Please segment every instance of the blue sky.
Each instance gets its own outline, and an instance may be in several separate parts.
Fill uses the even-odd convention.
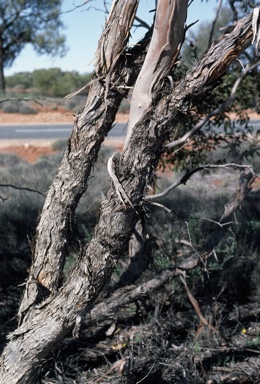
[[[98,40],[105,22],[105,16],[103,12],[92,9],[86,10],[91,5],[101,9],[103,4],[103,0],[95,0],[84,6],[76,9],[71,12],[62,14],[62,20],[65,26],[65,30],[63,32],[66,36],[68,51],[65,57],[61,58],[55,58],[45,55],[37,55],[29,44],[21,53],[20,56],[16,59],[11,68],[5,68],[5,76],[11,75],[16,72],[31,71],[35,69],[58,67],[65,71],[70,71],[74,70],[83,73],[91,72],[93,67],[91,62],[94,58]],[[198,19],[201,21],[210,20],[214,17],[214,10],[217,4],[217,0],[202,1],[200,0],[194,0],[189,9],[187,23],[191,23]],[[152,23],[153,14],[149,13],[149,10],[154,8],[154,0],[140,0],[137,15],[149,23]],[[78,5],[84,3],[84,0],[64,0],[62,10],[65,12],[74,8]],[[144,34],[145,30],[140,28],[133,33],[133,42],[137,41]]]

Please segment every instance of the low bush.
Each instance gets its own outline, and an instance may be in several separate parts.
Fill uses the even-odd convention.
[[[21,104],[19,107],[19,113],[24,114],[37,114],[38,112],[38,111],[29,105],[27,104]]]
[[[55,151],[64,151],[66,147],[67,143],[67,140],[63,140],[61,139],[59,140],[54,141],[56,142],[51,143],[51,149]]]
[[[5,103],[3,103],[2,110],[3,112],[8,113],[19,113],[19,105],[18,107],[17,103],[7,102]]]

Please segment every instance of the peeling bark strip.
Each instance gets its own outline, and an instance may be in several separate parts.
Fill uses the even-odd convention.
[[[69,280],[57,291],[64,249],[69,230],[70,216],[74,217],[74,212],[79,199],[86,187],[88,174],[105,135],[111,127],[121,95],[117,88],[112,85],[117,79],[112,71],[106,106],[104,102],[105,86],[97,81],[93,86],[85,109],[75,124],[73,133],[69,141],[58,175],[49,192],[38,229],[35,258],[30,274],[52,291],[52,295],[45,301],[41,301],[38,305],[34,304],[39,295],[38,287],[33,280],[29,281],[22,305],[22,309],[33,306],[20,327],[10,335],[8,344],[5,348],[0,361],[0,382],[8,384],[32,384],[40,368],[40,363],[48,354],[53,346],[73,330],[77,333],[81,317],[91,310],[92,306],[116,264],[134,229],[138,218],[134,209],[130,206],[124,207],[118,206],[118,199],[112,187],[103,202],[99,221],[88,247],[83,251],[79,262],[72,273]],[[147,183],[157,163],[169,132],[180,119],[180,115],[187,112],[192,104],[214,86],[214,81],[219,78],[231,62],[249,45],[252,39],[251,14],[238,23],[232,32],[218,44],[210,49],[207,54],[172,90],[164,91],[164,97],[154,99],[153,103],[139,120],[129,141],[120,165],[120,174],[125,177],[121,184],[138,212],[138,206],[146,192]],[[115,66],[115,74],[129,75],[129,71],[124,72],[120,59]],[[121,5],[123,14],[125,0],[114,2]],[[179,10],[186,13],[186,2]]]
[[[98,76],[102,75],[108,79],[110,83],[97,81],[92,84],[87,102],[83,112],[75,122],[73,130],[58,173],[48,193],[38,226],[33,260],[28,281],[19,312],[21,317],[24,316],[25,311],[36,303],[42,300],[43,296],[51,292],[56,292],[61,276],[66,248],[74,221],[75,211],[81,196],[87,188],[87,181],[101,144],[111,128],[116,113],[123,98],[129,91],[125,88],[120,89],[113,87],[112,83],[119,80],[117,86],[121,84],[131,86],[136,79],[137,74],[134,59],[135,49],[127,68],[125,58],[120,56],[126,47],[126,45],[139,0],[131,1],[130,5],[126,7],[125,0],[115,0],[103,33],[100,39],[96,57],[97,62],[95,71]],[[111,67],[116,57],[118,66]],[[106,99],[111,97],[112,101],[108,100],[104,101],[106,92]],[[111,84],[111,96],[108,88]],[[142,43],[139,52],[143,50]],[[108,57],[112,58],[110,62]]]
[[[159,83],[171,70],[179,53],[184,35],[184,25],[187,15],[187,0],[174,0],[170,1],[160,0],[157,9],[153,34],[147,55],[137,80],[137,83],[134,89],[130,107],[130,111],[125,148],[127,147],[127,144],[134,128],[137,123],[151,104],[154,90],[158,87]]]

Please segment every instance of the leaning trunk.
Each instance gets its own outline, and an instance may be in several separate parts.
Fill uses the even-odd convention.
[[[115,116],[116,108],[114,104],[119,92],[125,84],[121,83],[118,68],[128,60],[119,46],[117,55],[112,51],[113,57],[109,59],[104,55],[100,56],[100,75],[93,85],[96,94],[91,94],[86,108],[75,123],[74,130],[65,153],[61,168],[47,198],[37,236],[37,247],[39,254],[33,264],[24,297],[21,313],[22,319],[21,326],[9,336],[10,341],[2,354],[0,372],[0,382],[9,384],[24,383],[32,383],[40,368],[40,363],[48,354],[54,345],[70,333],[76,336],[82,319],[91,309],[127,244],[137,222],[144,215],[142,199],[147,192],[148,184],[156,167],[169,134],[180,120],[216,83],[228,66],[252,41],[251,15],[239,22],[231,33],[215,46],[210,49],[205,57],[180,81],[171,86],[161,88],[162,77],[168,74],[180,49],[180,38],[184,31],[186,2],[177,1],[167,2],[170,8],[163,9],[156,27],[164,32],[165,20],[163,13],[169,11],[170,19],[178,23],[177,45],[170,32],[164,36],[159,56],[155,63],[154,72],[161,63],[166,66],[163,71],[156,72],[156,80],[147,90],[151,96],[129,135],[128,142],[121,159],[118,177],[122,182],[122,187],[133,205],[122,206],[113,184],[102,202],[99,222],[94,231],[92,239],[86,248],[81,250],[79,261],[67,282],[59,289],[59,277],[64,254],[70,220],[74,215],[75,208],[81,195],[87,186],[87,164],[91,167],[104,137],[107,133]],[[129,11],[129,2],[115,0],[112,7],[116,15],[122,15],[124,10]],[[44,300],[40,293],[49,297]],[[109,34],[111,28],[104,31]],[[170,53],[169,59],[163,59]],[[100,115],[103,120],[100,126]],[[103,49],[105,41],[100,45]],[[57,270],[53,269],[56,262]],[[167,26],[171,28],[170,21]]]

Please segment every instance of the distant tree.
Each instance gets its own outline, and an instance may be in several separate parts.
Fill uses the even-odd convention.
[[[31,43],[36,52],[40,54],[46,53],[52,55],[63,55],[65,51],[65,36],[60,34],[63,25],[59,17],[61,10],[61,0],[47,0],[43,1],[37,0],[1,0],[0,5],[0,92],[5,90],[4,68],[12,65],[13,62],[21,52],[27,43]]]

